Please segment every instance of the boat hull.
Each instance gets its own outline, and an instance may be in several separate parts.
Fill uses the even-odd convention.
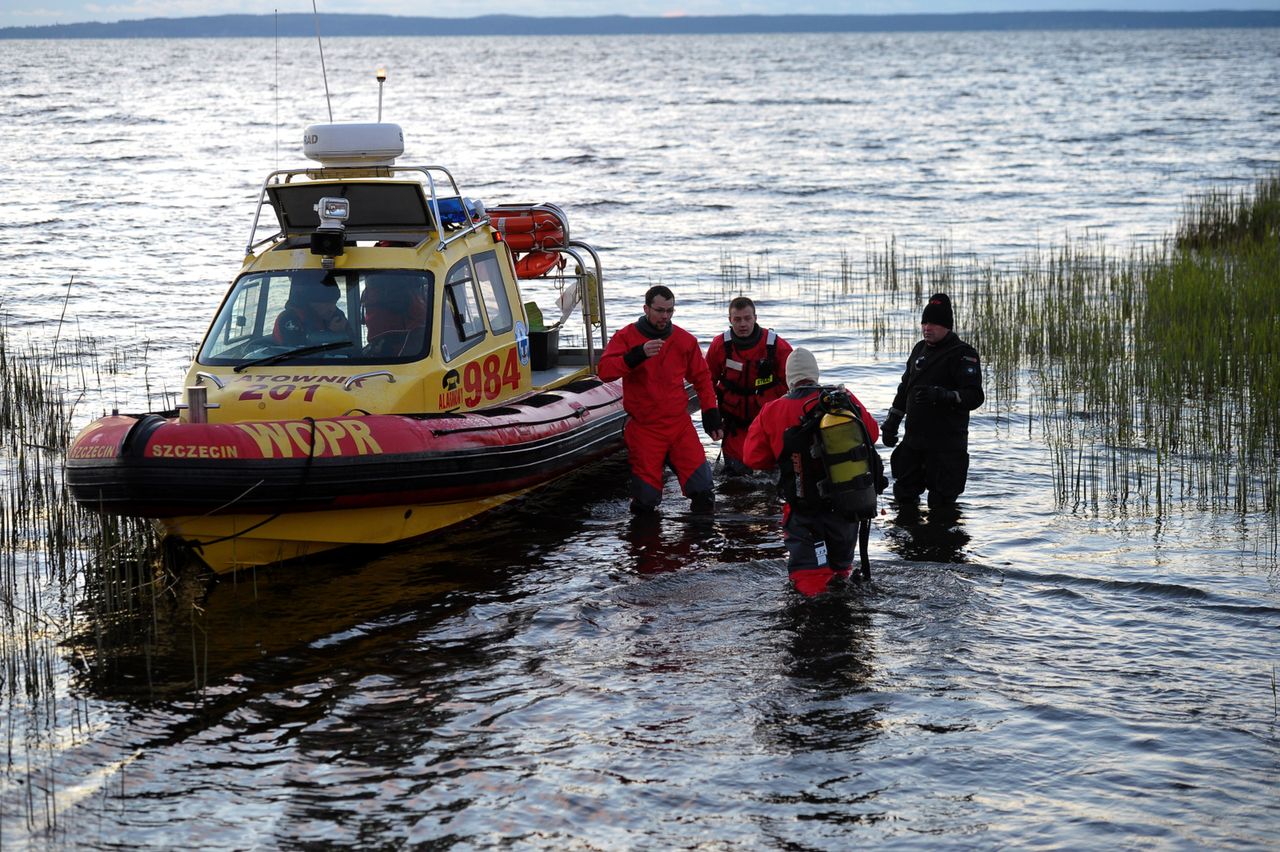
[[[345,547],[395,544],[425,537],[458,524],[497,507],[532,490],[452,503],[423,504],[262,515],[236,514],[160,518],[155,521],[165,534],[183,543],[202,561],[217,573],[229,573],[245,569],[300,560]]]
[[[461,414],[357,415],[318,419],[195,424],[164,415],[113,415],[93,422],[78,435],[68,452],[67,484],[81,505],[106,513],[153,518],[173,537],[190,545],[213,569],[220,572],[293,559],[349,544],[386,544],[423,536],[480,514],[621,449],[624,417],[620,384],[587,379],[556,390],[533,394],[498,407]]]

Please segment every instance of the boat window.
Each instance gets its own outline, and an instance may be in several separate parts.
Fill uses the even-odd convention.
[[[441,353],[445,362],[452,360],[484,338],[485,330],[469,260],[464,258],[451,269],[446,279],[442,302],[441,335]]]
[[[255,278],[242,287],[237,288],[229,304],[219,317],[220,322],[206,344],[206,351],[213,349],[217,354],[245,343],[258,333],[254,329],[260,329],[262,324],[261,318],[266,308],[264,303],[268,288],[262,286],[262,282]]]
[[[197,360],[206,365],[239,365],[272,357],[304,364],[346,361],[354,363],[381,363],[413,360],[426,356],[429,340],[432,275],[422,270],[336,270],[306,269],[248,273],[237,281],[216,317]]]
[[[430,338],[430,313],[431,295],[429,275],[421,271],[407,270],[387,270],[362,273],[361,278],[361,304],[364,335],[363,356],[375,356],[382,361],[422,358],[426,353]]]
[[[488,317],[490,329],[496,333],[508,332],[513,326],[512,312],[507,290],[504,284],[496,252],[490,251],[473,256],[476,278]]]

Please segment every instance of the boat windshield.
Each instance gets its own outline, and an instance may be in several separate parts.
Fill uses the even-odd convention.
[[[326,363],[341,361],[357,364],[394,363],[416,361],[429,355],[433,276],[424,270],[307,270],[252,272],[238,279],[216,318],[197,358],[200,364],[242,366],[287,360],[293,363]]]

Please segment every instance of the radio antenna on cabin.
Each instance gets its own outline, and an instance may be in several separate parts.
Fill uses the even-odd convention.
[[[387,74],[385,66],[381,66],[377,68],[375,75],[379,86],[378,109],[378,123],[382,123],[382,106],[383,86],[385,82]]]
[[[275,167],[279,169],[279,152],[280,132],[279,109],[279,44],[278,7],[274,12],[274,38],[275,42],[274,49],[274,71],[273,94],[275,117]]]
[[[312,0],[313,10],[313,15],[315,22],[316,32],[322,68],[322,75],[324,83],[330,123],[333,123],[333,119],[331,99],[327,82],[327,72],[325,66],[322,42],[320,35],[320,30],[316,0]]]

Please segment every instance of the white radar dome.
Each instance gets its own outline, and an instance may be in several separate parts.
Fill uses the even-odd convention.
[[[404,150],[403,133],[400,125],[384,123],[366,123],[361,124],[320,124],[308,126],[304,132],[304,153],[307,158],[317,161],[326,166],[391,166]]]

